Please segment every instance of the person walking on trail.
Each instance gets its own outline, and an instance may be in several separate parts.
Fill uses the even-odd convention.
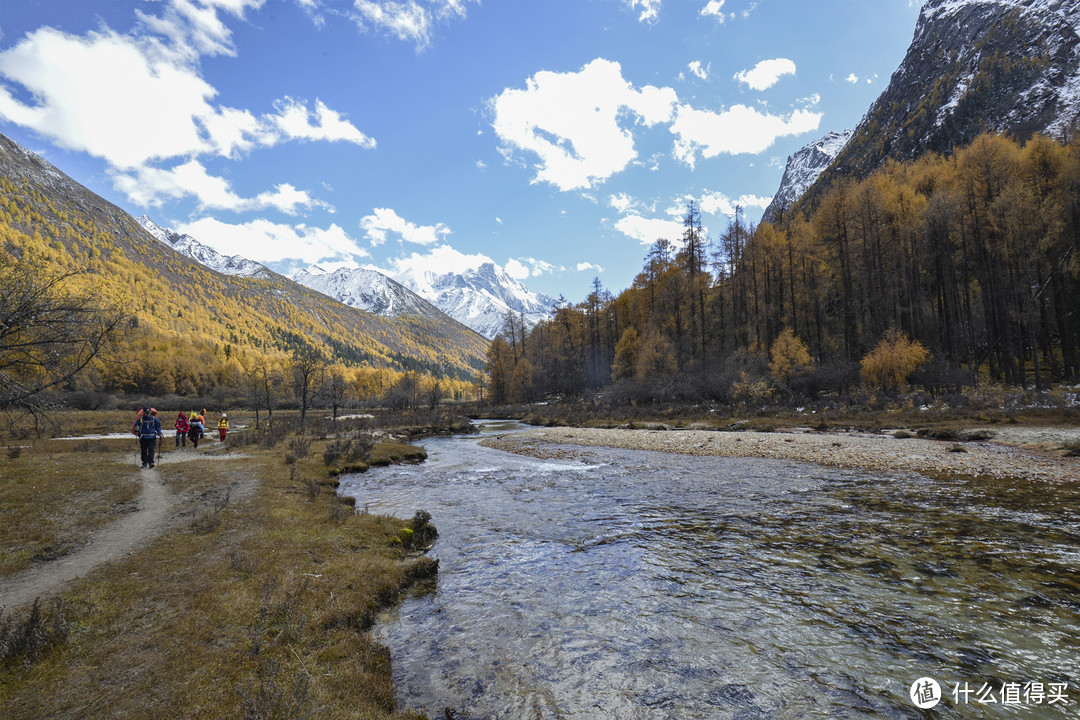
[[[199,440],[202,436],[203,432],[203,424],[200,416],[193,412],[190,419],[188,436],[192,443],[193,448],[197,449]]]
[[[152,413],[150,408],[144,408],[136,424],[140,442],[142,468],[153,468],[155,464],[155,447],[159,438],[163,437],[160,420]]]
[[[187,415],[181,411],[178,415],[174,425],[176,432],[176,448],[186,447],[187,438],[190,427],[189,421]]]
[[[222,413],[222,414],[217,426],[219,431],[219,441],[224,442],[229,428],[229,422],[226,413]]]
[[[138,440],[140,432],[140,422],[144,415],[144,414],[156,417],[158,415],[156,408],[140,408],[137,413],[130,431]]]

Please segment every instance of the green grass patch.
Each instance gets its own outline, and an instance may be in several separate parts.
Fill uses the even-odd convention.
[[[413,463],[421,462],[427,458],[426,451],[421,447],[399,442],[387,440],[382,440],[374,444],[368,456],[368,464],[372,466],[383,466],[392,464]]]

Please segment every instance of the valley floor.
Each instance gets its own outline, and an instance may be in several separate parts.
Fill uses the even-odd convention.
[[[539,457],[552,457],[569,452],[563,446],[598,446],[715,456],[773,458],[808,462],[831,466],[891,472],[913,471],[933,475],[940,474],[974,476],[1013,477],[1043,481],[1080,481],[1080,459],[1060,455],[1059,450],[1080,440],[1080,427],[1040,428],[1019,426],[992,430],[990,441],[962,442],[931,440],[910,436],[906,433],[824,432],[801,429],[780,430],[772,432],[576,428],[564,427],[540,428],[512,435],[498,436],[482,442],[489,447]]]

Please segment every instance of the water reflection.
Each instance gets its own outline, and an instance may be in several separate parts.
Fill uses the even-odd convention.
[[[931,712],[941,717],[1073,717],[1080,702],[1077,662],[1080,652],[1080,504],[1080,487],[1000,481],[933,480],[916,475],[875,476],[784,461],[694,457],[618,450],[569,448],[562,460],[533,460],[479,447],[474,437],[425,442],[430,458],[421,466],[386,468],[345,479],[340,492],[358,497],[357,506],[408,518],[419,508],[431,512],[441,537],[432,552],[441,562],[437,584],[415,594],[382,621],[376,635],[391,648],[400,703],[439,718],[448,707],[469,718],[688,718],[921,717],[907,695],[914,679],[931,675],[944,686],[945,700]],[[1071,706],[1000,703],[1002,683],[1068,683]],[[950,691],[965,682],[975,690],[989,683],[998,704],[956,703]]]

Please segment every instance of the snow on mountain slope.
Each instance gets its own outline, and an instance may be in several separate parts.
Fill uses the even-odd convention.
[[[140,225],[149,233],[161,242],[182,254],[222,274],[246,277],[264,277],[273,272],[262,265],[238,255],[226,256],[201,243],[189,235],[177,233],[169,229],[162,228],[145,215],[137,219]]]
[[[450,272],[438,274],[427,271],[410,270],[396,276],[396,280],[431,302],[442,311],[489,339],[494,338],[502,328],[508,313],[522,316],[527,327],[550,318],[557,301],[551,297],[533,292],[494,263],[489,262],[460,273]]]
[[[775,221],[782,210],[805,196],[811,203],[838,177],[863,178],[890,158],[905,163],[929,151],[945,155],[967,145],[983,132],[1003,133],[1023,142],[1038,132],[1056,138],[1072,135],[1080,125],[1080,3],[1075,0],[925,0],[909,48],[887,86],[846,141],[808,187],[797,177],[788,190],[788,169],[775,198],[762,219]],[[789,169],[803,151],[789,158]]]
[[[444,313],[420,296],[394,280],[374,270],[344,267],[330,272],[317,265],[293,273],[292,279],[297,282],[352,307],[383,316],[394,317],[413,315],[445,320]]]
[[[805,146],[788,158],[779,188],[763,216],[763,220],[773,222],[777,215],[793,205],[816,180],[846,145],[852,134],[852,130],[846,130],[842,133],[830,132],[824,137]]]

